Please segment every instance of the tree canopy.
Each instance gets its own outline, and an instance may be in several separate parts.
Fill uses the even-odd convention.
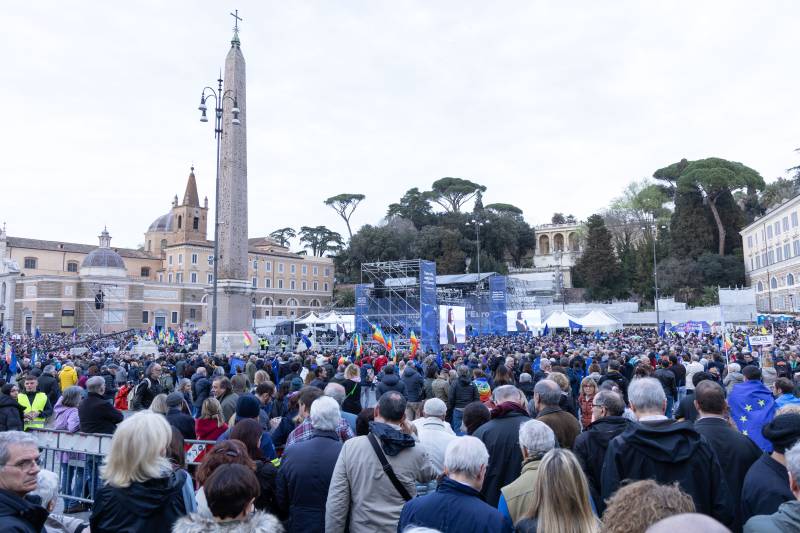
[[[361,201],[365,199],[365,195],[361,194],[344,193],[328,198],[323,202],[330,207],[345,221],[347,228],[349,237],[352,238],[352,231],[350,223],[350,219],[354,211]]]
[[[289,247],[289,239],[297,237],[295,230],[290,227],[286,227],[275,230],[268,235],[276,240],[281,246]]]
[[[440,205],[446,212],[455,213],[459,212],[462,206],[479,192],[486,192],[486,187],[468,180],[460,178],[446,177],[435,181],[432,185],[432,190],[426,193],[426,198]]]

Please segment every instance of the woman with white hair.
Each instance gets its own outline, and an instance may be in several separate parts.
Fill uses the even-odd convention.
[[[50,513],[44,525],[44,530],[48,533],[79,533],[87,529],[89,524],[80,519],[63,515],[54,513],[58,503],[59,481],[59,477],[55,473],[48,470],[40,470],[37,476],[37,488],[31,495],[38,496],[41,500],[41,505]],[[79,389],[79,387],[69,387]]]
[[[149,533],[169,533],[174,522],[187,513],[187,504],[183,493],[187,474],[182,470],[173,471],[166,453],[172,439],[172,430],[165,417],[148,411],[142,411],[127,419],[119,425],[111,441],[111,448],[101,468],[101,477],[107,482],[96,494],[90,522],[92,533],[127,531],[141,531]]]

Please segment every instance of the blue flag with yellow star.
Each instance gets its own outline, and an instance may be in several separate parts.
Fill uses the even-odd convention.
[[[768,453],[772,451],[772,445],[762,434],[761,430],[763,426],[770,422],[774,416],[776,408],[773,397],[768,388],[760,381],[745,381],[734,386],[732,391],[728,397],[731,417],[740,431],[754,442],[763,450]]]

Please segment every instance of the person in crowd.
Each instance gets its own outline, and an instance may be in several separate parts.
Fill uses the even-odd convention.
[[[133,401],[133,410],[149,409],[155,397],[163,392],[163,388],[160,380],[163,370],[161,365],[157,363],[152,363],[146,368],[144,379],[138,383],[134,390]]]
[[[189,440],[195,440],[197,437],[195,427],[195,421],[191,415],[185,413],[182,409],[186,402],[182,392],[176,391],[169,394],[166,399],[166,403],[168,410],[166,414],[166,418],[169,423],[180,431],[184,439]]]
[[[594,379],[590,377],[584,377],[580,384],[580,393],[578,397],[578,403],[580,410],[580,419],[581,425],[584,430],[592,423],[593,409],[593,400],[598,391],[597,385]]]
[[[254,420],[261,425],[260,420],[261,410],[259,401],[255,396],[248,394],[244,394],[237,399],[235,415],[233,418],[233,425],[229,425],[227,430],[222,433],[217,439],[217,443],[231,438],[232,429],[243,420]],[[262,455],[265,459],[270,461],[277,456],[274,444],[269,432],[263,430],[260,436],[260,447]]]
[[[341,383],[345,390],[345,398],[341,405],[343,412],[350,413],[357,416],[362,411],[361,396],[362,394],[360,368],[355,364],[351,364],[346,367],[344,374],[345,379]]]
[[[70,387],[78,384],[78,376],[72,361],[66,360],[58,375],[60,390],[63,391]]]
[[[101,376],[94,376],[86,381],[87,395],[79,404],[78,409],[80,424],[80,431],[86,433],[113,434],[124,418],[123,414],[104,399],[105,381]]]
[[[30,434],[14,430],[0,432],[0,531],[27,533],[34,533],[42,531],[48,516],[48,511],[40,505],[40,498],[29,495],[37,489],[37,477],[40,470],[38,462],[40,455],[37,439]]]
[[[407,408],[406,419],[410,422],[416,419],[420,414],[422,403],[425,397],[424,390],[424,379],[420,373],[410,361],[405,367],[402,374],[402,380],[405,386],[407,401]]]
[[[337,459],[342,447],[342,443],[336,431],[340,418],[339,404],[331,398],[324,396],[314,401],[311,406],[310,415],[313,431],[310,439],[295,443],[292,447],[287,447],[282,458],[277,480],[276,496],[278,505],[284,514],[288,515],[287,529],[289,533],[296,532],[321,533],[325,532],[325,504]],[[331,383],[328,387],[341,385]]]
[[[37,389],[38,391],[46,394],[51,405],[55,405],[61,393],[61,391],[58,378],[56,376],[56,371],[54,365],[46,365],[43,369],[41,374],[37,380]]]
[[[151,412],[165,416],[169,410],[167,403],[167,399],[168,395],[165,393],[160,393],[153,398],[148,409]]]
[[[789,378],[781,377],[776,380],[773,386],[776,408],[779,409],[786,405],[800,405],[800,397],[795,396],[795,385]]]
[[[587,481],[574,454],[568,450],[554,448],[544,455],[539,466],[539,472],[534,481],[531,505],[525,512],[522,519],[517,522],[516,529],[519,533],[544,532],[583,533],[594,533],[599,531],[600,524],[592,511]]]
[[[499,501],[501,488],[507,485],[519,477],[522,467],[523,458],[519,445],[519,427],[530,419],[525,408],[525,397],[520,391],[509,384],[496,388],[493,394],[496,407],[491,412],[492,419],[474,432],[474,436],[480,439],[485,444],[490,455],[487,473],[481,491],[487,503],[496,507]]]
[[[328,382],[327,368],[323,365],[319,365],[314,371],[314,379],[308,384],[323,391]]]
[[[665,518],[686,513],[695,513],[695,505],[693,499],[681,489],[679,483],[667,484],[660,484],[653,480],[649,479],[634,482],[622,486],[609,500],[605,511],[602,516],[603,528],[603,533],[647,533],[649,527]]]
[[[746,365],[742,371],[745,381],[735,386],[728,396],[727,400],[731,412],[731,416],[740,431],[744,432],[763,450],[768,453],[772,451],[771,444],[762,432],[762,428],[772,420],[776,409],[774,399],[771,391],[762,381],[761,369],[753,365]]]
[[[53,407],[49,400],[48,395],[43,392],[38,392],[38,383],[37,378],[34,374],[29,374],[24,377],[24,392],[17,395],[17,400],[24,409],[23,417],[24,421],[24,429],[35,428],[44,428],[45,422],[53,414]]]
[[[534,391],[534,386],[533,379],[531,374],[527,372],[521,372],[519,379],[518,388],[522,391],[525,396],[527,401],[531,401]]]
[[[75,433],[80,430],[80,420],[78,408],[82,398],[82,389],[76,385],[68,388],[58,400],[54,408],[55,417],[51,429]],[[82,492],[84,477],[84,468],[80,466],[70,467],[70,461],[84,458],[79,454],[61,453],[60,462],[60,474],[61,482],[60,489],[62,493],[80,497]],[[65,498],[64,503],[65,513],[69,514],[85,510],[85,506],[76,500]]]
[[[554,432],[561,447],[570,449],[581,430],[580,424],[574,416],[565,411],[559,406],[562,396],[562,388],[554,381],[548,378],[538,382],[534,389],[534,396],[532,402],[533,411],[537,413],[537,419],[548,425]]]
[[[383,375],[378,382],[376,386],[376,395],[379,397],[389,391],[395,391],[401,394],[405,397],[407,394],[405,384],[396,373],[396,366],[392,363],[388,363],[383,369]]]
[[[172,533],[235,533],[254,532],[283,533],[283,527],[277,518],[269,514],[259,511],[254,512],[255,502],[259,496],[260,488],[257,478],[249,467],[239,464],[225,464],[218,467],[209,477],[204,484],[210,516],[198,512],[182,518],[175,523]]]
[[[238,395],[232,391],[232,383],[227,377],[221,376],[216,378],[212,381],[210,393],[220,402],[224,419],[229,422],[235,413],[238,399]]]
[[[694,429],[708,441],[723,466],[723,473],[730,492],[735,497],[734,520],[730,527],[734,531],[740,531],[743,525],[742,510],[738,496],[741,495],[745,477],[750,467],[762,455],[762,451],[753,441],[730,426],[726,417],[728,411],[723,387],[714,381],[707,380],[697,383],[693,394],[686,397],[693,398],[699,417],[694,424]]]
[[[289,435],[298,425],[299,403],[299,389],[286,395],[284,406],[280,409],[284,414],[271,420],[270,424],[273,428],[271,432],[271,439],[275,446],[280,447],[284,446]],[[288,393],[289,384],[285,381],[281,383],[279,391],[286,390]]]
[[[171,431],[172,437],[170,443],[166,451],[166,456],[170,462],[173,472],[183,471],[182,477],[186,480],[183,490],[184,501],[186,505],[187,514],[197,511],[197,504],[195,494],[193,481],[188,471],[186,456],[186,444],[182,434],[175,426],[171,426]]]
[[[692,354],[689,358],[689,362],[684,364],[686,371],[685,379],[686,383],[687,394],[693,393],[695,385],[692,380],[693,376],[697,373],[705,371],[705,367],[699,362],[699,356],[696,354]],[[686,356],[684,356],[685,361]]]
[[[435,477],[435,472],[423,447],[417,445],[405,420],[406,400],[400,392],[391,391],[381,396],[375,409],[375,420],[371,423],[369,435],[356,437],[345,442],[336,462],[326,502],[325,526],[328,533],[338,533],[349,529],[350,533],[369,533],[396,529],[403,505],[416,494],[416,482],[426,484]],[[397,486],[387,471],[388,467],[397,481]]]
[[[558,405],[564,412],[568,413],[574,417],[577,422],[578,418],[578,410],[576,402],[571,393],[571,387],[569,379],[566,374],[559,372],[554,372],[549,375],[548,380],[554,382],[559,386],[561,394]],[[578,423],[578,428],[581,428]],[[535,386],[534,388],[534,395],[535,393]]]
[[[276,390],[274,384],[268,380],[260,383],[254,388],[253,395],[259,400],[261,412],[260,411],[259,420],[263,427],[267,430],[269,429],[269,421],[273,408],[275,394]],[[260,375],[266,375],[266,371],[260,370],[256,373],[257,379],[258,379]]]
[[[607,449],[610,441],[631,427],[632,421],[623,416],[625,407],[621,394],[608,390],[601,390],[594,397],[592,405],[592,423],[575,439],[573,450],[580,462],[586,476],[592,498],[598,511],[602,513],[604,506],[601,496],[601,475]]]
[[[148,411],[141,411],[123,421],[114,434],[109,452],[100,471],[105,484],[97,491],[90,518],[91,531],[95,533],[127,531],[145,531],[149,533],[170,532],[175,521],[188,512],[189,508],[184,498],[185,470],[174,472],[165,454],[172,440],[172,429],[164,417]]]
[[[667,406],[664,414],[669,418],[673,418],[674,404],[677,400],[678,394],[677,383],[675,374],[671,369],[671,364],[669,359],[661,359],[653,376],[656,379],[660,382],[664,390],[667,401]]]
[[[541,460],[545,454],[554,448],[557,444],[555,435],[550,427],[538,420],[529,420],[521,425],[519,429],[519,444],[523,459],[521,472],[519,477],[511,483],[503,487],[497,509],[506,516],[515,524],[528,514],[533,504],[534,496],[533,492]]]
[[[699,414],[695,405],[693,396],[694,390],[700,382],[707,380],[718,384],[713,378],[711,374],[707,372],[698,372],[693,374],[692,379],[693,388],[690,395],[689,394],[680,400],[675,415],[675,419],[679,421],[686,420],[694,422],[699,418]]]
[[[470,379],[469,368],[465,365],[460,365],[457,369],[457,378],[450,387],[447,400],[448,414],[451,420],[451,426],[456,435],[462,435],[461,428],[464,407],[473,402],[480,401],[480,395],[477,386]]]
[[[207,371],[205,367],[200,366],[191,378],[194,414],[196,416],[202,409],[203,404],[207,398],[211,397],[211,382],[207,376]]]
[[[752,465],[745,476],[741,494],[742,518],[744,522],[756,515],[770,515],[776,512],[782,503],[793,500],[794,496],[790,488],[789,475],[786,464],[785,452],[793,447],[800,439],[800,414],[792,413],[777,415],[771,422],[762,428],[762,434],[770,442],[772,449],[771,454],[763,454]]]
[[[22,431],[24,428],[24,412],[25,408],[18,402],[19,387],[15,384],[11,383],[5,383],[0,390],[0,432],[9,431]]]
[[[682,489],[692,497],[697,511],[711,516],[726,525],[730,525],[734,517],[734,501],[724,478],[720,464],[713,449],[693,428],[691,422],[674,422],[665,416],[667,400],[661,383],[653,378],[637,378],[632,381],[629,388],[629,402],[639,422],[611,441],[608,447],[601,476],[601,494],[603,499],[607,499],[615,493],[624,479],[636,480],[649,479],[664,483],[679,482]]]
[[[500,533],[513,531],[511,521],[505,516],[482,500],[480,490],[485,479],[489,458],[489,454],[484,443],[472,436],[454,437],[446,447],[444,459],[444,475],[433,493],[408,501],[403,507],[397,528],[400,532],[410,526],[425,527],[444,533],[458,533],[466,531],[481,533]]]
[[[375,408],[366,408],[358,415],[356,423],[356,436],[367,436],[370,431],[370,425],[374,420]]]
[[[620,373],[621,365],[617,359],[611,359],[608,363],[608,368],[606,374],[598,381],[598,386],[602,386],[605,381],[613,381],[618,386],[626,404],[628,403],[628,379]]]
[[[450,425],[445,422],[447,407],[439,398],[432,398],[425,401],[423,408],[422,417],[413,421],[420,443],[424,446],[437,475],[443,473],[444,467],[445,451],[448,445],[453,439],[457,438]]]
[[[351,413],[342,410],[341,408],[346,398],[346,394],[344,386],[339,383],[330,382],[324,389],[324,395],[334,399],[340,407],[340,415],[350,428],[355,435],[357,416]]]
[[[197,507],[196,512],[206,517],[212,517],[211,513],[208,508],[204,487],[205,482],[218,467],[225,464],[240,464],[245,466],[253,472],[255,472],[256,466],[255,462],[249,457],[246,447],[241,441],[235,440],[228,440],[216,445],[205,454],[197,469],[195,476],[195,481],[198,486],[195,496]]]
[[[491,413],[488,407],[480,401],[476,401],[466,405],[463,410],[463,415],[461,429],[462,434],[473,436],[479,427],[491,420]]]
[[[59,489],[59,476],[53,472],[44,469],[39,471],[37,478],[37,489],[30,494],[40,499],[40,505],[46,509],[49,514],[45,522],[43,531],[46,533],[80,533],[88,529],[88,523],[78,518],[66,516],[66,514],[55,514],[56,507],[59,499],[58,495]]]
[[[263,430],[257,420],[251,418],[240,420],[232,429],[230,439],[239,440],[244,444],[248,454],[255,464],[255,473],[261,489],[255,504],[257,509],[273,513],[279,512],[276,500],[275,489],[278,470],[264,455],[260,446]]]
[[[727,372],[722,383],[725,388],[728,395],[731,393],[735,385],[744,382],[745,378],[741,371],[741,366],[737,363],[730,363],[727,367]]]
[[[695,513],[681,513],[660,520],[647,528],[646,533],[674,533],[677,531],[699,531],[705,533],[729,533],[732,531],[716,520],[706,515]]]
[[[431,397],[436,397],[444,401],[449,407],[449,393],[450,387],[447,370],[443,369],[437,373],[437,377],[431,382],[431,389],[433,396]]]
[[[324,394],[316,387],[307,386],[299,391],[297,418],[302,420],[292,431],[289,435],[286,441],[285,448],[287,449],[295,443],[304,441],[311,438],[314,430],[312,421],[309,416],[311,404]],[[336,431],[341,440],[345,441],[355,436],[349,425],[340,417]]]
[[[771,514],[762,514],[751,517],[744,526],[744,533],[800,531],[800,441],[785,453],[784,459],[789,478],[789,488],[793,495],[793,499],[781,503],[777,510]]]
[[[192,388],[192,384],[190,379],[186,378],[182,378],[178,381],[178,385],[175,391],[182,393],[186,405],[189,410],[189,414],[191,414],[191,409],[189,408],[193,405]]]

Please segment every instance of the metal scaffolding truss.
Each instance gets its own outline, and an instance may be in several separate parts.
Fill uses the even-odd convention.
[[[418,332],[421,322],[420,277],[420,259],[385,262],[361,263],[361,283],[367,286],[366,291],[367,308],[366,319],[373,325],[379,325],[386,334],[398,335],[398,341],[407,336],[412,328]]]

